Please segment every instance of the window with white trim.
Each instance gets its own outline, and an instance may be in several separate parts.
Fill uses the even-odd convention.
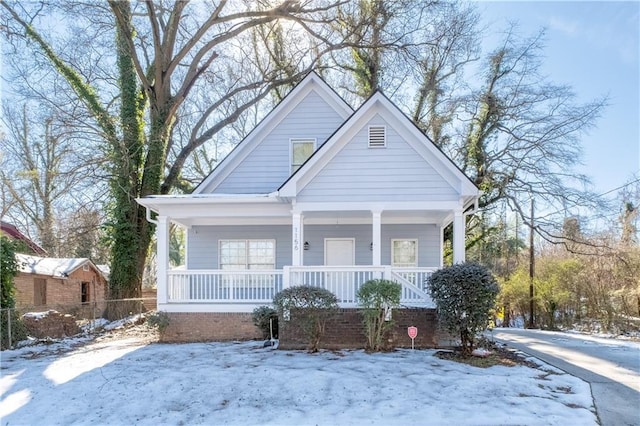
[[[296,139],[290,139],[291,143],[291,174],[295,173],[300,167],[313,153],[315,151],[316,139],[310,138],[300,138]]]
[[[275,270],[275,240],[220,240],[219,255],[219,261],[220,269],[227,270]]]
[[[392,239],[392,266],[399,267],[418,267],[418,239]]]
[[[368,148],[386,148],[386,126],[382,125],[372,125],[368,127]]]

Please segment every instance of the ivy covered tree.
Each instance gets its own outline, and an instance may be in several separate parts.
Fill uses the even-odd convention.
[[[11,348],[13,342],[26,338],[26,329],[17,315],[12,312],[15,305],[15,301],[14,296],[15,292],[14,279],[17,275],[19,266],[15,256],[17,244],[4,235],[0,237],[0,285],[1,289],[0,310],[0,347],[3,349]],[[6,327],[10,321],[12,327]],[[11,335],[9,335],[9,329],[11,329]]]
[[[431,276],[429,290],[438,310],[438,318],[442,327],[451,334],[460,336],[462,354],[469,356],[473,350],[477,333],[485,330],[488,325],[491,311],[494,307],[499,288],[497,281],[487,268],[475,263],[464,263],[454,265],[437,271]]]
[[[258,72],[250,67],[251,60],[243,55],[243,43],[254,28],[280,21],[294,25],[314,40],[324,40],[323,25],[331,20],[331,12],[338,3],[328,2],[221,2],[217,4],[197,5],[185,1],[167,2],[108,1],[107,4],[70,1],[59,5],[46,2],[21,2],[0,0],[0,5],[8,26],[5,31],[11,42],[36,51],[64,78],[73,94],[90,116],[93,124],[105,143],[111,197],[109,229],[111,246],[110,292],[113,299],[139,297],[145,263],[150,246],[153,227],[146,219],[144,210],[135,199],[154,194],[167,194],[183,189],[183,167],[194,152],[279,87],[299,80],[314,67],[316,59],[304,60],[307,51],[303,49],[296,55],[302,64],[295,74],[273,75],[273,65]],[[93,48],[104,42],[105,50],[78,58],[73,57],[75,50],[59,45],[58,38],[46,33],[47,13],[73,20],[79,38],[100,29],[95,40],[86,40]],[[197,117],[189,136],[183,140],[175,137],[174,132],[178,122],[189,116]],[[211,98],[203,111],[197,111],[191,102],[198,92],[206,91]],[[105,74],[98,82],[92,79],[96,73],[101,74],[103,69]],[[101,58],[94,63],[90,58]]]
[[[15,255],[15,246],[13,242],[5,236],[0,236],[0,268],[1,290],[0,309],[13,308],[15,305],[14,295],[15,289],[13,280],[18,273],[18,264]]]

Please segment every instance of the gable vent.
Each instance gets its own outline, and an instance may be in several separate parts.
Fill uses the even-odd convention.
[[[369,135],[368,144],[369,148],[384,148],[386,145],[386,130],[385,126],[369,126],[368,131],[369,129]]]

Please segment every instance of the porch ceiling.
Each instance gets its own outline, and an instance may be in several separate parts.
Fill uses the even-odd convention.
[[[233,214],[223,215],[217,214],[204,217],[171,216],[171,220],[186,227],[214,225],[292,225],[292,219],[289,211],[282,215],[264,215],[260,216],[250,212],[238,210]],[[344,212],[304,212],[304,225],[311,225],[372,224],[372,217],[371,212],[363,211],[348,211]],[[397,211],[383,211],[381,218],[382,224],[442,224],[449,220],[451,211],[415,211],[411,212]]]

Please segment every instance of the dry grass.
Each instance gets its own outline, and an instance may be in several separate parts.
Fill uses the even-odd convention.
[[[496,365],[511,366],[522,365],[533,368],[538,368],[537,364],[527,359],[522,355],[509,349],[493,344],[487,345],[485,341],[484,347],[491,346],[487,348],[491,353],[487,356],[483,357],[475,356],[464,356],[459,350],[449,351],[440,351],[436,352],[435,356],[441,359],[449,360],[458,362],[481,368],[488,368]]]

